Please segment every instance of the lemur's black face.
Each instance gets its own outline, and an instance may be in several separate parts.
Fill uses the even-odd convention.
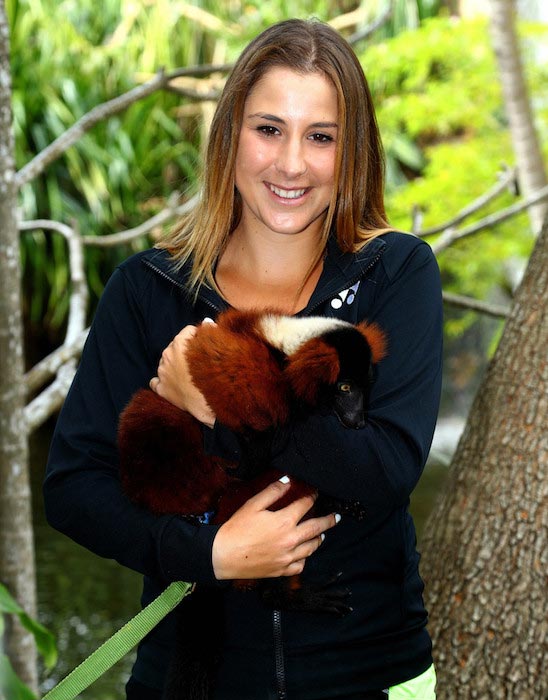
[[[332,387],[331,394],[332,408],[343,425],[348,428],[357,429],[364,428],[370,388],[372,381],[371,351],[368,344],[361,334],[353,329],[345,329],[329,335],[329,342],[336,347],[339,355],[340,369],[336,384]]]
[[[340,421],[347,427],[356,429],[364,427],[365,423],[365,405],[366,403],[363,389],[356,382],[348,381],[339,381],[335,387],[334,402],[333,408]]]

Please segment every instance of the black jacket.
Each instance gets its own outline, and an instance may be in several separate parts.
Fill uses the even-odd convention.
[[[429,246],[414,236],[392,232],[373,240],[359,254],[343,254],[331,240],[321,277],[303,315],[333,316],[353,322],[364,320],[378,323],[388,336],[388,355],[380,364],[370,398],[367,424],[362,430],[346,430],[334,415],[313,415],[293,424],[288,436],[275,445],[273,466],[304,480],[333,497],[362,502],[368,515],[361,523],[345,517],[306,564],[304,578],[321,583],[342,571],[338,583],[350,588],[353,613],[340,618],[301,612],[284,612],[273,622],[273,611],[264,607],[254,593],[242,593],[224,585],[226,617],[225,662],[220,668],[221,688],[235,684],[233,697],[260,699],[259,688],[266,688],[264,697],[277,697],[274,656],[283,647],[288,698],[300,700],[357,696],[364,690],[392,686],[422,673],[432,662],[412,520],[407,510],[410,494],[419,479],[429,451],[437,415],[441,382],[442,307],[438,267]],[[74,381],[59,418],[52,443],[44,488],[47,517],[51,525],[101,556],[112,558],[146,576],[142,603],[150,602],[170,580],[188,580],[219,587],[212,570],[211,549],[218,525],[190,525],[176,516],[154,516],[130,503],[121,490],[117,468],[116,429],[119,414],[133,393],[155,375],[161,352],[182,327],[214,316],[227,305],[210,289],[203,288],[196,302],[186,292],[186,271],[175,273],[166,251],[152,250],[133,256],[117,268],[105,289]],[[151,687],[162,687],[174,625],[168,616],[140,646],[133,676]],[[237,459],[237,440],[221,425],[203,430],[206,450]]]

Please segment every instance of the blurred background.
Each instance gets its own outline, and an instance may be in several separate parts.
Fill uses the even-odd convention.
[[[19,169],[91,109],[151,79],[159,70],[231,64],[251,38],[272,23],[289,17],[314,17],[331,22],[353,45],[370,83],[387,158],[386,204],[390,224],[406,231],[443,225],[496,184],[515,162],[495,57],[490,41],[486,2],[421,0],[193,0],[5,0],[10,24],[16,163]],[[158,91],[96,126],[42,174],[20,188],[20,218],[75,222],[82,234],[99,237],[133,228],[164,209],[175,191],[183,200],[195,193],[201,154],[215,102],[226,74],[222,69],[199,77],[197,70],[172,82],[170,90]],[[53,686],[139,609],[140,577],[111,562],[101,560],[47,527],[43,516],[41,485],[54,416],[31,436],[33,504],[36,544],[39,619],[58,637],[59,663],[42,682],[42,692]],[[446,304],[445,311],[445,372],[441,413],[432,454],[412,504],[420,531],[444,476],[468,410],[503,325],[499,318]],[[445,291],[508,306],[535,241],[526,212],[445,249],[438,257]],[[69,305],[69,273],[66,242],[62,237],[38,229],[21,233],[26,357],[29,368],[63,342]],[[517,2],[520,45],[540,142],[548,145],[548,5],[541,0]],[[137,250],[150,245],[163,230],[160,224],[148,235],[121,247],[86,247],[85,271],[91,294],[90,315],[115,264]],[[118,699],[134,657],[128,656],[80,697]],[[513,179],[500,196],[468,219],[471,223],[514,202],[517,194]]]

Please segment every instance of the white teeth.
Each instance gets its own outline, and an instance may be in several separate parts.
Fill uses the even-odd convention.
[[[275,185],[270,185],[270,189],[278,196],[289,199],[294,199],[299,197],[303,195],[306,191],[306,189],[292,190],[286,190],[273,186]]]

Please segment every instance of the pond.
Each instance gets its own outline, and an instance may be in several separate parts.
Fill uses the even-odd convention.
[[[32,484],[34,497],[34,521],[36,548],[39,620],[55,634],[59,650],[59,660],[57,666],[43,681],[40,689],[42,694],[53,687],[126,622],[138,612],[142,577],[112,561],[99,558],[54,530],[46,523],[41,496],[41,488],[50,434],[44,430],[36,434],[31,441]],[[420,539],[420,531],[448,471],[442,462],[430,459],[419,485],[412,496],[412,508]],[[126,656],[78,697],[84,700],[119,700],[124,697],[123,689],[134,659],[134,652]]]

